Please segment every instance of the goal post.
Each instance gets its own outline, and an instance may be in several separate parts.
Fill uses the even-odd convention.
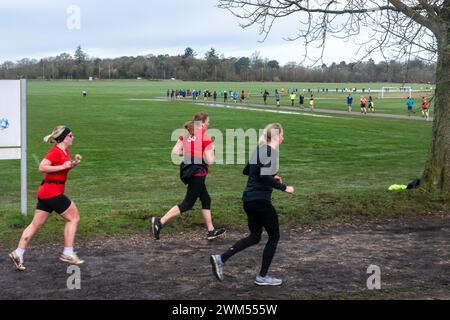
[[[383,99],[390,98],[404,98],[407,96],[411,96],[412,92],[412,88],[410,87],[382,87],[379,97],[379,98]]]

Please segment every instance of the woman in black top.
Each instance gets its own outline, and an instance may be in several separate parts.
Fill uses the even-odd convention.
[[[212,264],[213,272],[219,280],[223,280],[223,269],[224,265],[229,258],[235,254],[251,246],[260,242],[263,227],[267,231],[269,238],[264,250],[262,264],[260,271],[254,283],[258,285],[281,285],[282,280],[273,277],[268,274],[268,270],[273,259],[280,236],[279,229],[278,216],[275,209],[272,205],[271,198],[273,188],[292,194],[295,189],[291,186],[286,186],[277,174],[278,168],[278,150],[279,146],[283,141],[283,131],[281,125],[277,123],[267,125],[260,140],[259,147],[253,154],[251,159],[244,169],[243,173],[248,176],[248,182],[243,194],[244,209],[248,218],[248,225],[250,232],[249,236],[238,241],[229,249],[221,255],[212,255],[210,259]]]

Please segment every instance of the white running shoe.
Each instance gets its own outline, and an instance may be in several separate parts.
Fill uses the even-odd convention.
[[[76,253],[75,252],[71,255],[69,255],[61,254],[60,259],[61,261],[72,264],[77,265],[83,264],[84,262],[84,260],[82,260],[78,257]]]
[[[23,257],[19,257],[16,253],[15,251],[14,251],[10,253],[9,256],[14,263],[17,270],[22,271],[26,270],[26,268],[23,263]]]
[[[277,286],[282,284],[282,280],[271,276],[267,274],[264,278],[259,275],[256,277],[255,282],[256,285],[265,286]]]

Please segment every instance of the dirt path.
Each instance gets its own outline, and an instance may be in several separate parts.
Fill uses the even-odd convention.
[[[81,290],[67,290],[67,266],[58,260],[60,245],[32,247],[26,254],[27,272],[16,272],[7,255],[8,249],[0,248],[3,253],[0,260],[0,299],[294,299],[317,298],[425,298],[450,299],[450,214],[441,216],[431,215],[397,218],[370,224],[327,226],[317,226],[283,230],[279,248],[271,269],[272,273],[283,278],[284,284],[279,287],[257,287],[252,283],[259,269],[265,236],[260,244],[237,255],[228,261],[225,270],[225,281],[219,282],[213,277],[209,263],[209,254],[222,252],[245,233],[236,230],[228,232],[225,238],[210,242],[201,238],[204,230],[188,230],[181,234],[162,234],[161,241],[155,241],[148,234],[124,239],[111,239],[80,244],[79,255],[87,261],[81,268]],[[370,275],[366,274],[369,264],[381,267],[381,290],[369,291],[365,284]]]

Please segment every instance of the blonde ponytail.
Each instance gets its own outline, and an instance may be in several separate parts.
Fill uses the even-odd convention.
[[[52,144],[53,143],[57,143],[56,139],[66,128],[66,126],[62,126],[62,125],[54,128],[52,133],[51,134],[44,137],[43,140],[46,143]]]
[[[55,143],[55,141],[53,137],[52,139],[52,134],[45,136],[43,139],[44,142],[47,143],[52,144],[50,143]]]
[[[270,143],[273,137],[272,134],[275,129],[277,135],[279,135],[283,130],[282,125],[279,123],[272,123],[270,124],[269,124],[264,128],[263,133],[260,137],[259,140],[259,146],[268,145],[266,144]]]

